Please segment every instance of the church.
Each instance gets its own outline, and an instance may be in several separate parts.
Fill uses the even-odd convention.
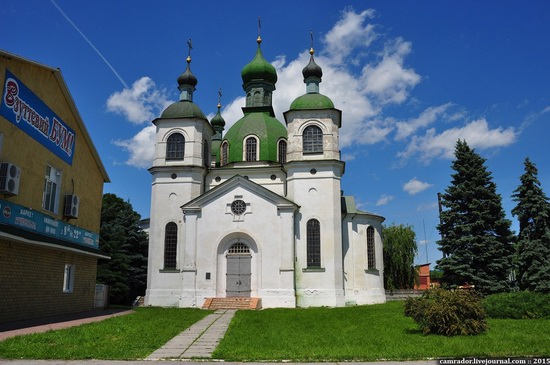
[[[310,49],[310,62],[302,69],[306,92],[294,100],[284,114],[284,124],[277,120],[272,105],[272,95],[276,88],[277,70],[263,58],[261,47],[262,39],[258,35],[256,56],[240,71],[247,103],[242,109],[244,115],[226,131],[220,103],[216,114],[210,122],[193,99],[197,79],[190,70],[191,57],[187,57],[187,69],[177,78],[180,100],[168,106],[152,123],[156,126],[155,153],[150,172],[152,176],[148,274],[145,306],[202,307],[213,298],[257,298],[263,308],[284,307],[340,307],[384,302],[382,241],[381,236],[383,217],[357,209],[353,196],[343,196],[340,183],[346,169],[339,148],[339,130],[342,124],[342,111],[336,108],[331,99],[319,92],[323,71],[314,59],[314,49]]]

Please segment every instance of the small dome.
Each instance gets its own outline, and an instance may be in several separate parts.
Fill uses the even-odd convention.
[[[303,68],[302,72],[304,79],[305,80],[309,78],[310,77],[315,77],[321,79],[323,74],[322,69],[320,66],[315,63],[313,56],[313,49],[309,51],[311,55],[310,60],[307,66]]]
[[[207,119],[203,113],[197,105],[190,101],[186,100],[181,100],[174,103],[167,107],[162,113],[160,117],[164,119],[181,118],[196,118]]]
[[[194,87],[197,85],[198,81],[196,77],[193,74],[190,69],[189,60],[187,66],[186,71],[177,78],[178,85],[181,87],[183,85],[190,85]]]
[[[218,106],[218,110],[216,114],[212,119],[211,121],[211,125],[214,127],[219,127],[223,128],[224,127],[226,123],[220,112],[220,108]]]
[[[259,161],[277,161],[278,155],[277,141],[282,138],[287,138],[287,132],[286,127],[275,118],[270,116],[268,113],[254,112],[247,114],[233,125],[227,132],[224,138],[229,144],[229,154],[228,162],[239,162],[243,161],[243,144],[245,136],[253,135],[257,137],[260,143],[259,148]]]
[[[255,56],[253,60],[244,67],[241,72],[241,76],[244,84],[245,84],[253,80],[263,80],[268,81],[274,84],[277,82],[277,75],[275,67],[265,60],[262,54],[260,46],[258,44],[258,49]]]
[[[298,97],[292,102],[290,106],[290,110],[320,109],[334,109],[334,105],[331,99],[324,95],[317,93],[309,93]]]

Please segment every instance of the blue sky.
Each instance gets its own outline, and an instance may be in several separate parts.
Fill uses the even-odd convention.
[[[329,96],[343,113],[340,145],[347,168],[341,185],[346,195],[354,195],[360,208],[386,217],[386,224],[409,224],[415,229],[419,246],[418,263],[433,262],[441,257],[435,242],[439,239],[437,197],[449,184],[455,141],[463,138],[484,157],[503,200],[504,208],[517,231],[517,220],[509,214],[514,205],[510,196],[519,183],[525,157],[529,157],[537,166],[543,189],[550,195],[550,161],[548,154],[550,111],[550,22],[550,3],[546,1],[393,1],[286,1],[266,2],[192,1],[22,0],[4,3],[0,9],[0,49],[60,69],[112,181],[104,190],[129,200],[142,217],[149,217],[150,195],[150,165],[154,130],[150,122],[170,103],[178,99],[176,78],[185,70],[188,39],[192,38],[192,70],[199,82],[193,99],[207,115],[214,116],[219,92],[222,88],[222,114],[229,126],[242,116],[243,95],[240,71],[255,55],[259,16],[261,20],[262,51],[266,59],[276,66],[279,78],[274,95],[274,109],[280,121],[294,98],[306,92],[300,71],[307,63],[311,30],[313,34],[316,60],[324,72],[321,93]]]

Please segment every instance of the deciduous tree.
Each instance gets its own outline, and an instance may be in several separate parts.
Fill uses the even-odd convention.
[[[383,250],[384,272],[384,284],[385,288],[390,290],[397,289],[410,289],[414,287],[417,272],[414,266],[414,259],[417,252],[416,234],[411,226],[399,224],[387,227],[383,227]]]

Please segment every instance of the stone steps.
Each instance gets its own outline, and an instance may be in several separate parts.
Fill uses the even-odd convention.
[[[228,298],[207,298],[202,308],[210,310],[225,309],[255,310],[261,309],[261,298],[237,297],[230,297]]]

